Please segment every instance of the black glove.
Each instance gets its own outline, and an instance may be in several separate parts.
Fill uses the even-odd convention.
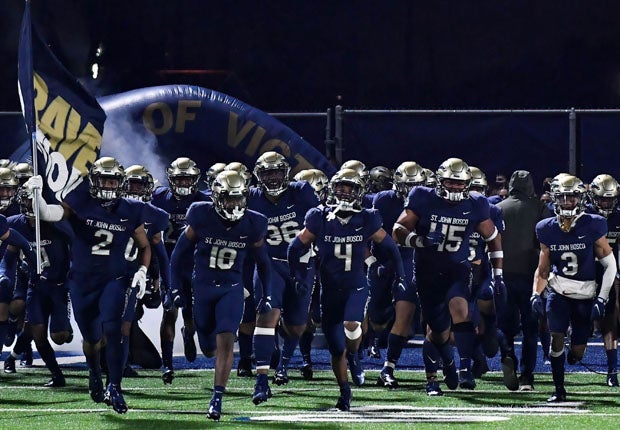
[[[415,241],[417,247],[425,248],[426,247],[434,247],[444,242],[445,236],[442,232],[438,231],[430,231],[424,236],[418,236]]]
[[[270,296],[265,296],[267,297],[261,297],[258,302],[256,308],[257,313],[261,314],[265,314],[271,311],[272,309],[270,302],[271,298]]]
[[[392,284],[392,293],[393,297],[395,297],[399,294],[405,293],[406,289],[406,285],[405,280],[401,277],[397,276],[394,280]]]
[[[502,275],[495,275],[493,278],[493,290],[495,298],[496,303],[504,306],[507,302],[507,290]]]
[[[530,299],[530,301],[532,312],[532,316],[537,320],[544,316],[546,312],[545,311],[545,306],[542,297],[538,294],[533,294]]]
[[[296,294],[301,297],[305,297],[308,293],[310,288],[309,287],[303,280],[299,279],[295,279],[294,282],[294,286]]]
[[[601,297],[597,297],[593,302],[591,313],[591,321],[597,321],[601,319],[605,316],[605,307],[606,303]]]

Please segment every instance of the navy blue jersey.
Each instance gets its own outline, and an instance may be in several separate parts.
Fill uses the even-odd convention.
[[[486,243],[477,231],[474,231],[469,238],[470,250],[470,254],[469,261],[474,261],[481,260],[483,264],[488,260],[487,247]],[[490,207],[490,217],[498,230],[499,235],[504,232],[504,225],[501,208],[492,204]]]
[[[199,202],[191,205],[187,214],[187,222],[192,228],[198,237],[194,253],[193,285],[229,283],[242,282],[243,263],[250,247],[267,235],[267,220],[263,215],[247,209],[245,214],[238,222],[232,223],[223,220],[217,213],[211,202]]]
[[[618,251],[620,234],[620,208],[618,208],[607,217],[607,224],[608,230],[606,238],[609,244],[612,248],[614,252],[614,255],[618,255]],[[598,214],[597,210],[590,205],[589,204],[586,208],[587,213],[594,214]]]
[[[287,190],[280,195],[276,203],[272,203],[265,195],[264,191],[260,188],[251,188],[248,200],[248,208],[264,215],[268,220],[268,230],[267,243],[270,257],[286,260],[288,246],[302,229],[304,217],[309,209],[316,207],[319,203],[311,185],[304,181],[290,183]]]
[[[1,214],[8,218],[8,217],[16,215],[20,215],[21,211],[19,204],[15,202],[12,202]]]
[[[404,207],[414,212],[419,219],[415,228],[417,235],[425,235],[430,231],[441,231],[445,237],[444,242],[434,247],[420,248],[416,250],[416,267],[438,267],[445,270],[444,264],[460,264],[469,260],[469,237],[481,222],[489,218],[490,214],[490,204],[485,197],[477,193],[471,193],[468,199],[457,202],[450,202],[438,196],[434,189],[423,187],[414,187],[409,194]]]
[[[368,193],[362,196],[362,202],[361,206],[364,208],[369,209],[373,208],[373,205],[374,199],[376,195],[375,193]]]
[[[371,236],[379,230],[383,223],[378,211],[371,209],[364,209],[358,213],[354,213],[348,221],[343,225],[338,217],[333,214],[331,208],[320,207],[311,209],[305,217],[305,228],[316,236],[315,242],[318,252],[319,266],[323,288],[349,288],[358,287],[360,279],[365,279],[366,271],[364,260],[366,255],[367,243]]]
[[[67,236],[54,227],[53,223],[41,222],[40,227],[41,262],[43,268],[41,277],[54,284],[64,283],[66,279],[69,268],[69,241]],[[8,222],[9,226],[19,232],[25,239],[29,241],[33,249],[36,249],[36,239],[35,230],[25,215],[15,215],[8,218]]]
[[[7,222],[7,218],[3,215],[0,214],[0,237],[4,236],[9,230],[9,227]],[[4,254],[6,250],[7,245],[4,241],[0,241],[0,256],[1,258]]]
[[[78,207],[73,207],[74,211],[68,219],[75,233],[75,237],[72,247],[72,271],[112,278],[124,275],[126,270],[126,253],[128,249],[129,238],[133,236],[135,231],[143,222],[143,211],[145,204],[137,200],[119,199],[118,204],[110,211],[101,206],[97,200],[91,199],[85,201]]]
[[[163,210],[154,206],[149,203],[145,203],[142,211],[144,226],[149,243],[157,233],[165,231],[167,229],[169,222],[168,214]],[[137,271],[139,264],[138,255],[139,251],[136,245],[135,245],[133,237],[130,237],[127,246],[126,259],[128,264],[127,267],[127,273],[132,274]]]
[[[187,225],[186,220],[186,214],[188,209],[192,203],[202,201],[211,201],[210,197],[200,191],[179,200],[174,195],[170,188],[166,187],[158,187],[153,192],[153,197],[150,203],[154,206],[162,209],[169,214],[169,227],[165,229],[166,233],[164,238],[169,255],[174,247],[176,241]]]
[[[398,220],[404,209],[404,201],[392,190],[387,190],[376,193],[373,202],[373,207],[378,210],[383,221],[383,227],[390,235],[392,231],[394,223]],[[400,254],[404,262],[413,259],[413,248],[399,247]],[[390,257],[386,255],[380,255],[377,248],[373,248],[373,254],[382,261],[384,261]]]
[[[607,221],[602,216],[591,214],[583,214],[577,221],[572,229],[568,232],[563,232],[558,223],[557,217],[547,218],[538,222],[536,226],[536,233],[538,240],[549,248],[551,263],[553,267],[553,273],[573,280],[586,281],[595,279],[595,263],[594,242],[600,238],[605,236],[607,232]]]

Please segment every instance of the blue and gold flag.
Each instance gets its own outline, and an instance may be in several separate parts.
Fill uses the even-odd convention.
[[[88,195],[88,184],[86,178],[90,166],[99,157],[106,114],[96,100],[58,60],[42,38],[37,29],[32,23],[30,1],[26,0],[20,39],[18,57],[18,76],[20,96],[25,121],[29,133],[36,133],[37,161],[45,183],[44,195],[48,202],[66,202],[70,207],[75,199],[82,199]]]

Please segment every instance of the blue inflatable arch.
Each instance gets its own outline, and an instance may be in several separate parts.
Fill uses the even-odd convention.
[[[114,156],[125,166],[136,164],[145,165],[161,183],[165,183],[165,168],[171,161],[180,156],[192,157],[204,173],[213,163],[238,161],[243,163],[252,171],[256,159],[264,152],[274,150],[285,156],[291,164],[291,175],[305,168],[319,168],[330,177],[336,169],[323,155],[287,126],[264,112],[225,94],[201,87],[184,85],[169,85],[140,89],[99,98],[99,102],[107,114],[101,151],[101,156]],[[29,159],[29,143],[24,143],[10,158],[17,160]]]

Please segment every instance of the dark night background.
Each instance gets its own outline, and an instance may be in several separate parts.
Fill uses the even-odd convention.
[[[55,53],[74,75],[78,76],[99,96],[147,86],[175,83],[196,84],[226,93],[268,112],[321,111],[338,103],[348,108],[450,109],[455,108],[620,108],[620,2],[614,1],[373,1],[226,1],[186,0],[164,1],[128,0],[33,0],[33,11]],[[3,0],[0,21],[3,34],[0,43],[0,110],[19,111],[16,84],[16,52],[23,2],[19,0]],[[100,77],[94,81],[89,76],[98,45],[103,46]]]

